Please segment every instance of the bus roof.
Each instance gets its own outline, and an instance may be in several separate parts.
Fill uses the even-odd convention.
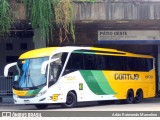
[[[57,47],[48,47],[46,48],[42,48],[29,51],[22,54],[19,58],[19,59],[23,59],[36,58],[50,56]]]
[[[50,47],[37,49],[29,51],[23,54],[19,57],[19,59],[23,59],[36,58],[49,56],[53,54],[53,51],[57,50],[57,51],[61,52],[59,51],[64,52],[68,52],[76,50],[92,50],[96,52],[106,52],[106,54],[109,53],[107,54],[112,54],[117,55],[115,54],[119,55],[118,54],[121,56],[125,56],[140,57],[153,58],[152,56],[148,55],[136,54],[128,52],[121,51],[114,49],[105,48],[93,47],[79,47],[67,46],[65,47]]]

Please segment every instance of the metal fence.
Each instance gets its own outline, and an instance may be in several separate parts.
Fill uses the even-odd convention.
[[[12,94],[12,89],[13,77],[8,77],[0,76],[0,96],[12,96],[13,92]]]

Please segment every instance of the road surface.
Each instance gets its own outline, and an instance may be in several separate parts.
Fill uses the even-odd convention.
[[[62,108],[61,105],[52,105],[48,106],[48,108],[44,110],[47,111],[160,111],[160,98],[153,98],[149,99],[144,99],[142,103],[136,104],[125,104],[117,102],[115,103],[107,103],[103,105],[100,105],[96,102],[91,102],[79,103],[77,107],[75,108]],[[0,103],[0,111],[9,110],[29,110],[40,111],[33,105],[17,105],[9,103]]]

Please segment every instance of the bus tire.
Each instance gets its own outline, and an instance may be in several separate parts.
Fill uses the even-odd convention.
[[[48,106],[48,104],[37,104],[34,106],[38,109],[46,109]]]
[[[67,94],[66,103],[65,103],[61,106],[65,107],[70,108],[78,106],[77,105],[77,97],[75,93],[74,92],[70,92]]]
[[[138,91],[137,89],[136,96],[134,99],[134,103],[138,103],[142,102],[143,97],[143,93],[142,90],[139,89]]]
[[[127,104],[132,104],[134,100],[134,94],[132,90],[128,90],[127,95],[125,102]]]

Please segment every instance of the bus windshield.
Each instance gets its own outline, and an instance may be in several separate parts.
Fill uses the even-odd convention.
[[[19,78],[15,80],[13,84],[13,87],[19,89],[33,89],[47,85],[46,84],[46,76],[45,74],[41,74],[41,66],[44,61],[48,60],[48,57],[43,57],[41,58],[36,58],[23,60],[19,60],[17,65],[18,75],[19,73],[18,77]]]

